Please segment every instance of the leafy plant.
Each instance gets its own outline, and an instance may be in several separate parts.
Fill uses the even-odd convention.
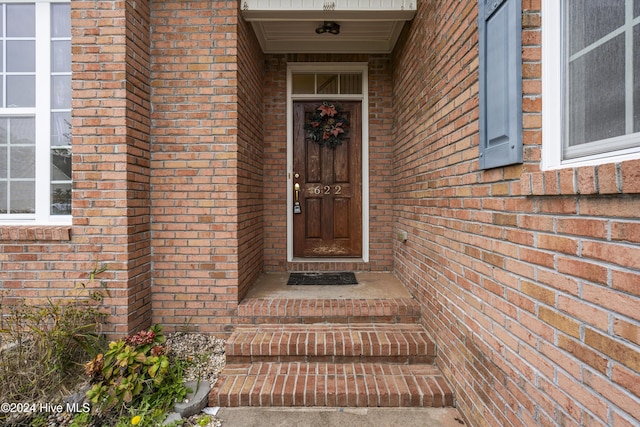
[[[92,420],[92,416],[91,413],[87,412],[81,412],[76,414],[72,420],[69,425],[69,427],[84,427],[89,426]]]
[[[145,400],[154,408],[160,408],[167,409],[172,408],[175,403],[183,401],[186,397],[187,393],[192,391],[184,386],[183,374],[186,367],[186,362],[178,360],[170,360],[170,367],[166,373],[163,381],[157,388],[156,393],[152,394]]]
[[[200,417],[199,417],[197,421],[197,425],[201,427],[205,427],[210,423],[212,419],[211,418],[209,415],[204,415]]]
[[[132,426],[143,427],[154,427],[163,425],[162,421],[166,418],[166,412],[157,408],[154,408],[145,400],[138,406],[134,408],[130,408],[129,413],[119,417],[115,424],[115,427],[128,427]]]
[[[161,411],[168,409],[178,398],[184,398],[186,390],[182,382],[181,367],[175,364],[172,366],[167,356],[163,345],[166,340],[159,325],[155,325],[148,331],[142,331],[134,335],[110,343],[108,351],[103,355],[99,355],[87,365],[87,370],[93,377],[96,383],[86,395],[102,412],[111,410],[122,411],[127,408],[141,408],[145,405]]]
[[[44,427],[48,426],[48,418],[46,413],[38,413],[30,420],[29,427]]]

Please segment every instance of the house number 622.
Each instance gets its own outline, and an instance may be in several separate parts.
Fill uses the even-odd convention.
[[[326,185],[322,187],[321,186],[317,186],[310,188],[311,193],[317,195],[323,194],[327,195],[332,194],[341,194],[342,187],[339,185],[332,186]]]

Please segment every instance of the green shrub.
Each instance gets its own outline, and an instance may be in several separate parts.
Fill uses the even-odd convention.
[[[0,402],[58,402],[77,389],[82,381],[87,381],[86,372],[90,375],[93,386],[86,395],[94,405],[91,412],[74,414],[70,427],[107,426],[131,426],[133,420],[138,427],[160,426],[175,402],[183,400],[188,392],[183,383],[184,361],[168,359],[164,345],[165,338],[159,325],[112,343],[107,348],[102,329],[106,316],[103,312],[103,297],[109,294],[104,281],[97,282],[96,277],[107,268],[95,268],[89,275],[89,281],[76,285],[77,295],[67,299],[50,299],[43,305],[30,305],[24,300],[17,301],[0,297]],[[6,414],[0,414],[0,424],[7,421],[12,425],[44,426],[48,421],[45,413],[8,420]]]
[[[166,340],[159,325],[155,325],[148,331],[142,331],[134,335],[110,343],[108,351],[103,355],[98,355],[87,367],[88,373],[92,375],[95,383],[86,396],[95,404],[98,411],[102,413],[112,412],[120,414],[130,412],[143,419],[154,419],[172,407],[176,400],[183,400],[187,392],[182,380],[182,367],[180,363],[171,363],[165,352],[164,342]],[[152,412],[147,408],[153,408]]]
[[[102,350],[105,344],[101,334],[105,315],[101,312],[102,292],[87,288],[87,284],[81,283],[84,294],[68,300],[49,300],[43,305],[30,305],[24,300],[12,301],[0,295],[0,346],[4,347],[0,352],[0,401],[9,402],[24,402],[47,401],[61,396],[73,388],[82,377],[82,364]],[[106,271],[102,268],[91,271],[89,284],[93,282],[97,274]]]

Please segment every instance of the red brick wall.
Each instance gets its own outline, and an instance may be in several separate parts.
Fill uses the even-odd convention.
[[[264,200],[265,270],[270,271],[327,270],[359,270],[388,271],[392,269],[392,184],[391,177],[393,129],[390,120],[392,111],[390,58],[385,55],[345,55],[291,54],[287,55],[267,55],[266,60],[264,97],[265,122],[264,149],[264,173],[265,181]],[[286,108],[286,71],[288,62],[316,62],[320,63],[339,62],[363,62],[369,64],[369,121],[370,227],[370,262],[286,263],[286,203],[287,197],[286,164],[287,157]]]
[[[260,99],[261,59],[245,27],[240,32],[244,38],[241,53],[237,56],[237,2],[153,2],[94,1],[72,2],[73,28],[73,140],[74,166],[73,227],[0,227],[0,281],[11,297],[27,297],[33,302],[48,296],[64,296],[97,265],[108,265],[104,275],[113,296],[105,301],[110,310],[113,333],[125,333],[148,326],[151,321],[167,325],[168,330],[188,323],[203,332],[222,332],[231,325],[239,297],[239,282],[243,292],[261,270],[261,170],[261,144],[254,137],[262,125],[255,99]],[[237,79],[248,81],[247,92],[237,97]],[[247,125],[238,127],[238,105],[242,106]],[[239,78],[237,71],[239,59],[247,69]]]
[[[172,328],[189,325],[200,332],[221,332],[230,325],[238,300],[238,205],[238,151],[237,114],[238,108],[237,79],[237,6],[235,1],[206,2],[174,0],[151,3],[152,119],[151,199],[153,267],[153,321]]]
[[[27,227],[0,226],[0,282],[11,297],[26,298],[35,304],[47,297],[66,297],[75,294],[74,287],[78,282],[87,280],[89,272],[97,266],[107,266],[108,271],[101,276],[107,280],[112,297],[105,300],[110,314],[110,332],[125,333],[150,324],[149,229],[148,225],[149,127],[148,49],[148,9],[143,1],[135,8],[124,2],[71,2],[72,14],[73,109],[72,128],[73,162],[73,225],[68,227],[31,226]]]
[[[423,321],[438,343],[438,363],[455,389],[458,406],[471,426],[591,425],[632,426],[640,419],[640,200],[640,161],[540,172],[541,127],[540,0],[523,0],[523,92],[525,164],[483,171],[478,170],[478,104],[477,1],[418,1],[418,13],[394,54],[394,98],[396,127],[394,169],[396,229],[409,232],[407,244],[395,243],[396,271],[423,305]]]
[[[130,331],[149,327],[151,322],[151,280],[150,177],[150,114],[151,110],[150,97],[150,12],[148,2],[124,2],[126,6],[126,82],[125,86],[126,106],[125,116],[127,133],[126,138],[126,173],[125,178],[127,182],[126,209],[125,214],[127,219],[125,232],[127,240],[126,253],[128,258],[126,267],[128,284],[128,311],[127,324]]]
[[[370,223],[369,227],[370,239],[369,246],[371,271],[391,271],[393,267],[393,141],[394,126],[392,96],[392,68],[391,57],[384,55],[369,56],[369,94],[369,171]]]
[[[264,131],[263,114],[264,56],[250,24],[240,19],[238,25],[238,75],[237,79],[238,93],[238,213],[239,296],[240,300],[245,295],[249,288],[263,271],[264,259],[263,185],[264,163]]]
[[[148,326],[150,321],[149,178],[149,54],[149,11],[145,2],[138,2],[135,8],[126,2],[72,2],[73,54],[73,179],[74,183],[73,204],[73,250],[88,263],[82,269],[86,271],[89,263],[105,264],[114,277],[108,282],[114,298],[106,300],[106,305],[111,308],[113,329],[119,332],[127,332]]]
[[[286,104],[286,60],[284,56],[267,55],[265,59],[264,96],[263,108],[264,134],[263,140],[264,150],[264,187],[263,191],[264,203],[264,267],[266,271],[286,271],[287,250],[286,231],[287,224],[286,220],[287,180],[286,173],[287,151],[287,138],[286,123],[287,119]]]
[[[77,254],[75,246],[71,242],[72,226],[49,227],[31,226],[12,226],[6,225],[0,227],[0,291],[5,298],[4,303],[16,299],[28,298],[35,303],[45,302],[47,297],[61,296],[73,288],[73,281],[83,277],[83,269],[91,270],[94,266],[91,262],[90,254]]]

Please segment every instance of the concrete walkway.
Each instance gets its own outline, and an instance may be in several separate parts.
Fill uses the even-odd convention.
[[[287,281],[290,273],[265,273],[260,276],[248,292],[244,300],[259,299],[367,299],[394,298],[412,298],[411,294],[399,280],[390,273],[386,272],[357,272],[356,277],[358,281],[358,285],[326,286],[288,286]]]
[[[336,426],[343,427],[460,427],[465,425],[456,408],[267,408],[241,407],[239,408],[221,408],[217,415],[223,422],[223,427],[332,427]]]

